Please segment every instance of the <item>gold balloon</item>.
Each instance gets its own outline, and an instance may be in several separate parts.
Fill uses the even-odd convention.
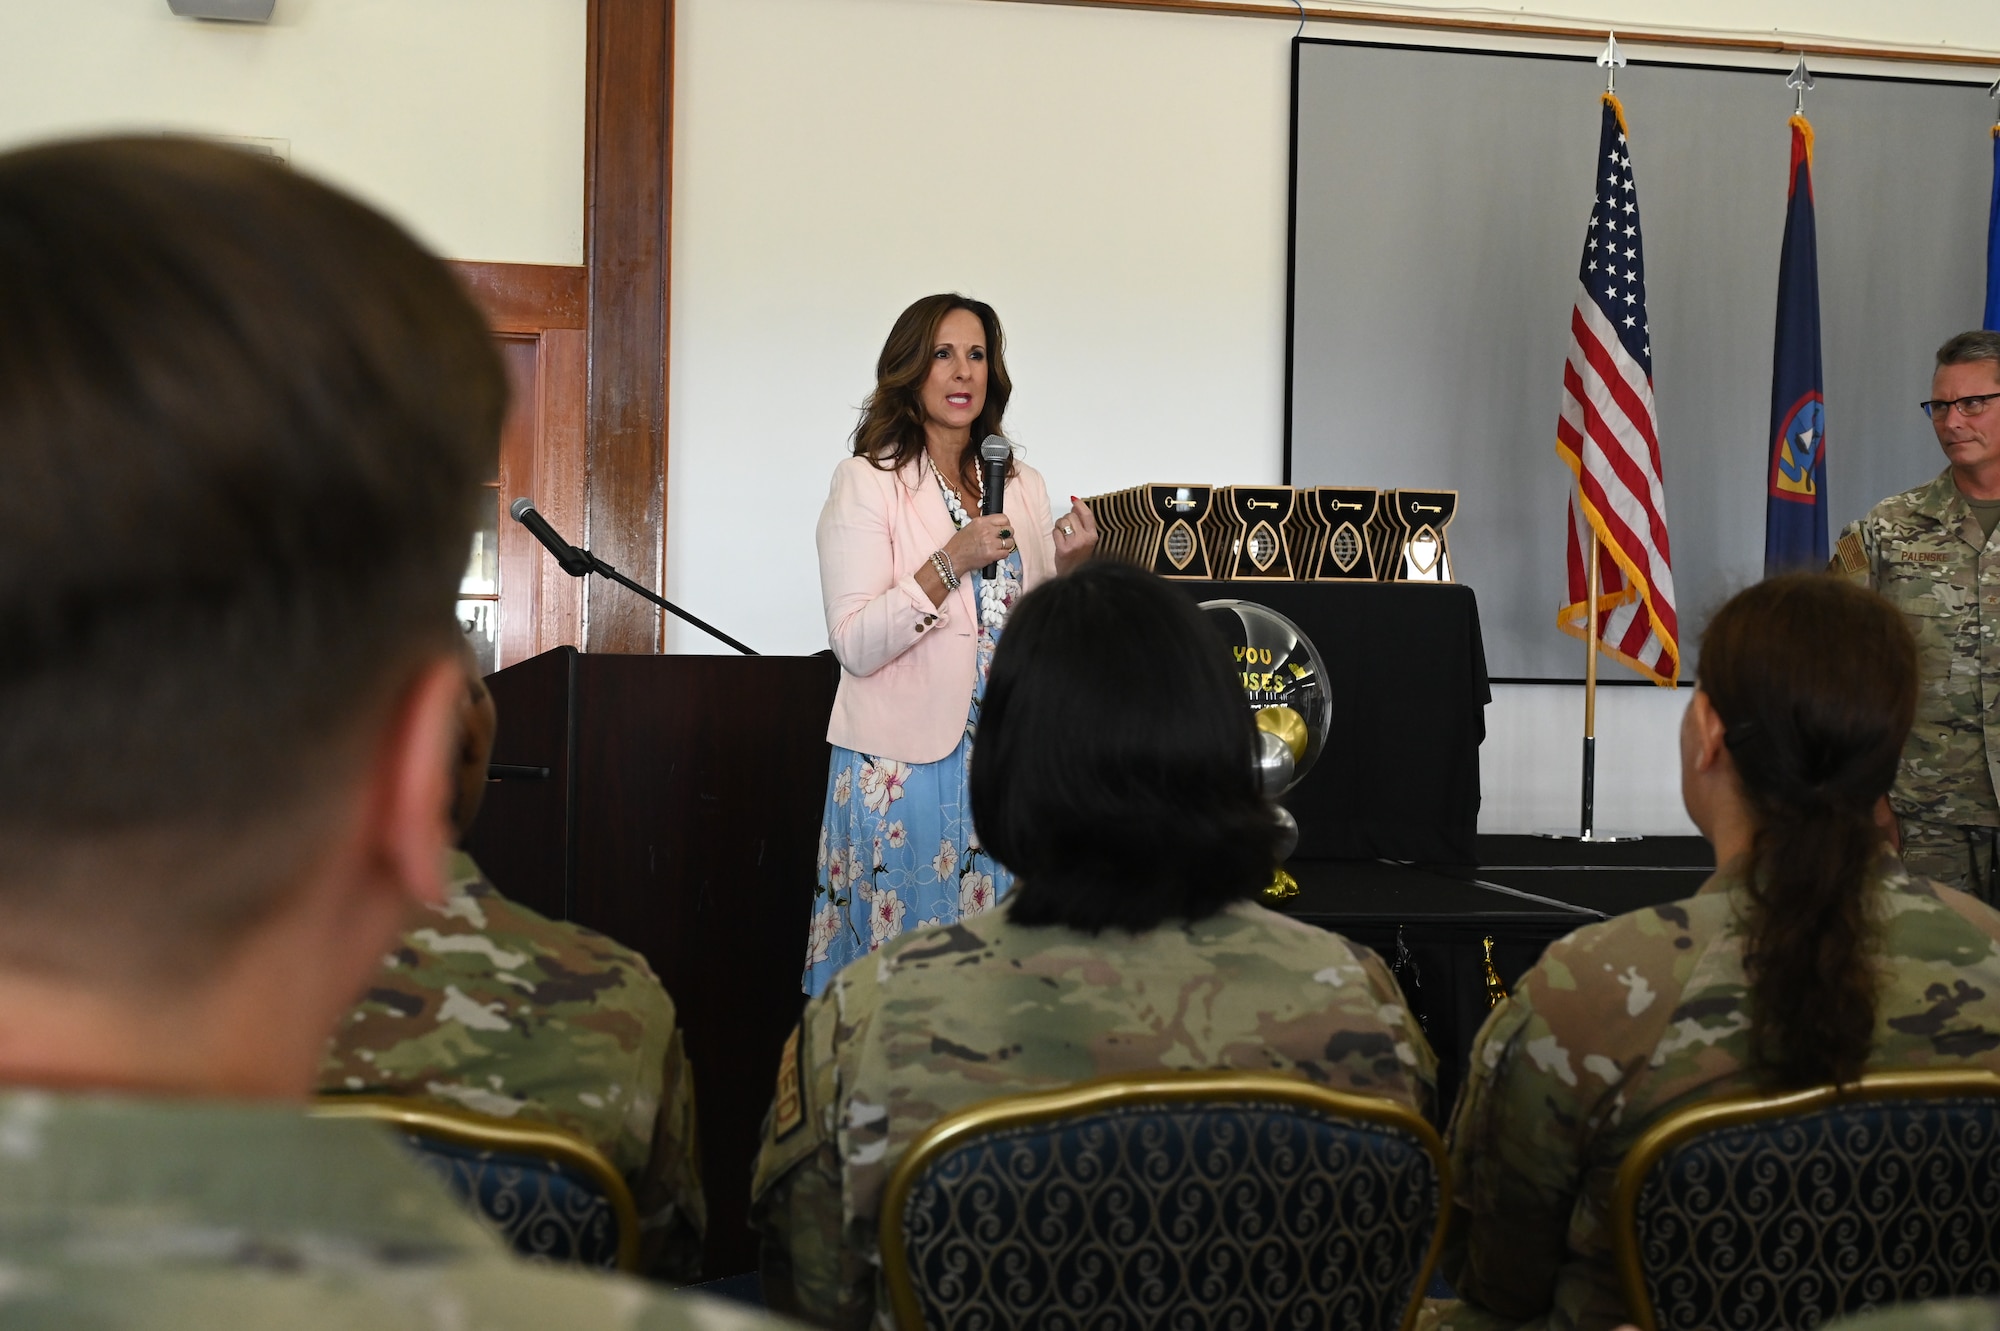
[[[1493,961],[1494,938],[1489,935],[1484,938],[1484,988],[1490,1008],[1496,1007],[1508,997],[1508,990]]]
[[[1299,885],[1294,877],[1281,867],[1275,871],[1272,883],[1262,890],[1262,895],[1266,900],[1275,902],[1288,900],[1296,897],[1300,891]]]
[[[1308,729],[1299,712],[1288,706],[1277,705],[1258,709],[1255,713],[1255,721],[1258,728],[1276,735],[1291,749],[1295,763],[1303,763],[1308,745]]]

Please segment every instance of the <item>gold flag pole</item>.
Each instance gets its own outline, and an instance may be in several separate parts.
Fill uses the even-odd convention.
[[[1600,569],[1600,535],[1593,521],[1588,555],[1586,640],[1587,646],[1581,811],[1579,840],[1586,843],[1594,840],[1595,717],[1599,648],[1598,606],[1601,592]],[[1607,46],[1595,62],[1607,71],[1606,97],[1615,97],[1616,70],[1627,63],[1613,32],[1607,32]]]
[[[1580,840],[1586,842],[1594,840],[1594,797],[1595,713],[1598,677],[1598,606],[1600,594],[1599,536],[1593,524],[1588,560],[1586,641],[1587,649]]]

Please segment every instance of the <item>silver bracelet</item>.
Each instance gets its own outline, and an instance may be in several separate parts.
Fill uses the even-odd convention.
[[[949,560],[942,549],[932,552],[930,558],[948,591],[956,591],[959,586],[959,580],[952,568]]]

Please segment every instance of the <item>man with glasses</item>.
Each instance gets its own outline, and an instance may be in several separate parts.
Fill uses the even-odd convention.
[[[1923,677],[1917,712],[1889,798],[1900,828],[1903,857],[1911,871],[1968,891],[1996,905],[1995,844],[2000,838],[2000,553],[1992,534],[2000,523],[2000,332],[1972,331],[1953,337],[1939,349],[1930,399],[1922,402],[1949,466],[1927,485],[1884,500],[1841,533],[1831,569],[1882,593],[1902,609],[1917,637]]]

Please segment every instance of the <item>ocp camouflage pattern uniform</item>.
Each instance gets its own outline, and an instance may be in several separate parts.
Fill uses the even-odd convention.
[[[1879,592],[1902,610],[1918,642],[1921,684],[1916,715],[1890,797],[1901,827],[1903,856],[1911,871],[1996,901],[1993,867],[1995,839],[2000,836],[2000,799],[1996,799],[1996,773],[2000,773],[2000,542],[1990,542],[1947,469],[1931,483],[1885,500],[1842,532],[1830,569]]]
[[[885,1181],[916,1136],[941,1117],[994,1097],[1044,1090],[1122,1071],[1228,1069],[1281,1072],[1340,1090],[1380,1095],[1428,1113],[1435,1090],[1435,1059],[1386,966],[1369,950],[1247,902],[1191,924],[1173,923],[1136,935],[1110,929],[1095,937],[1061,927],[1014,927],[1001,911],[910,932],[847,967],[811,1002],[786,1048],[753,1182],[753,1224],[764,1233],[764,1277],[776,1308],[788,1288],[802,1314],[829,1326],[889,1325],[877,1285],[877,1216]]]
[[[1823,1324],[1823,1331],[2000,1331],[2000,1301],[1983,1298],[1958,1298],[1894,1305],[1867,1313],[1833,1320]]]
[[[216,1328],[365,1328],[369,1331],[538,1331],[573,1327],[601,1331],[753,1331],[790,1324],[738,1305],[659,1289],[644,1282],[519,1260],[378,1124],[308,1118],[297,1105],[15,1091],[0,1092],[0,1327],[204,1331]]]
[[[1588,926],[1553,944],[1485,1023],[1473,1046],[1468,1077],[1448,1134],[1458,1198],[1441,1269],[1463,1302],[1447,1309],[1443,1325],[1458,1329],[1524,1326],[1595,1331],[1631,1321],[1615,1276],[1609,1218],[1617,1168],[1631,1147],[1661,1115],[1687,1102],[1767,1086],[1749,1066],[1749,1024],[1740,914],[1747,907],[1739,878],[1719,871],[1693,897]],[[1976,1065],[2000,1071],[2000,914],[1963,893],[1911,876],[1886,853],[1871,874],[1869,889],[1882,924],[1882,983],[1870,1069]]]
[[[467,854],[453,855],[447,900],[398,942],[362,1000],[338,1026],[320,1075],[321,1092],[412,1096],[491,1116],[549,1124],[582,1137],[603,1152],[631,1185],[642,1221],[642,1270],[665,1279],[687,1282],[698,1276],[705,1207],[695,1149],[694,1090],[672,1002],[642,956],[580,925],[550,920],[498,893]]]

